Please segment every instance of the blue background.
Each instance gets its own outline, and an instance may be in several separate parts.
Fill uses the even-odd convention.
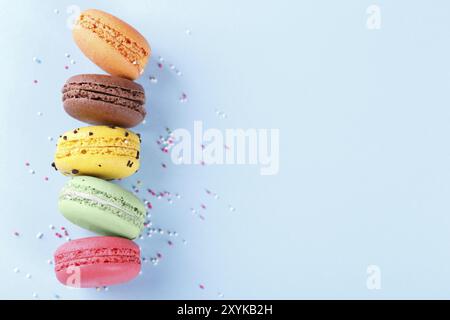
[[[0,26],[2,40],[0,94],[1,199],[0,250],[0,298],[52,298],[99,299],[124,298],[134,299],[299,298],[450,298],[450,154],[449,150],[450,6],[448,1],[379,0],[241,1],[70,1],[1,1]],[[60,90],[66,79],[73,74],[103,72],[84,57],[71,39],[66,8],[73,4],[85,9],[93,7],[107,11],[134,25],[150,41],[154,55],[144,75],[138,80],[147,89],[149,115],[146,123],[134,129],[143,135],[141,172],[121,182],[127,189],[138,185],[139,195],[150,201],[153,226],[178,232],[178,236],[158,235],[138,241],[146,258],[161,252],[163,257],[157,266],[144,262],[142,275],[130,283],[103,290],[87,289],[81,290],[67,289],[58,283],[47,260],[64,240],[53,235],[63,225],[74,239],[91,234],[67,222],[57,211],[57,195],[67,179],[51,168],[56,139],[60,133],[84,125],[63,113]],[[280,172],[274,176],[260,176],[258,166],[175,166],[155,142],[167,127],[192,129],[194,120],[203,120],[205,128],[280,128]],[[381,30],[368,30],[366,8],[373,3],[381,5]],[[381,268],[381,290],[366,289],[367,267],[374,264]],[[181,194],[182,199],[158,199],[145,192],[146,188]],[[220,195],[219,200],[205,193],[205,187]],[[180,104],[179,97],[185,91],[189,101]],[[194,208],[205,217],[204,221],[190,211]],[[228,114],[226,120],[216,114],[216,109]],[[159,82],[150,83],[149,76],[156,76]],[[161,69],[157,65],[160,56],[164,58]],[[183,73],[178,76],[170,63]],[[35,237],[40,231],[44,234],[42,240]]]

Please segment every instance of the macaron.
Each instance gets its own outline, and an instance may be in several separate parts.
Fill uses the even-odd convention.
[[[140,136],[128,130],[119,127],[111,126],[89,126],[75,129],[65,133],[58,139],[55,157],[52,166],[64,174],[74,176],[81,175],[85,175],[97,177],[108,180],[124,178],[133,174],[139,169],[140,145]]]
[[[71,77],[67,80],[62,90],[62,98],[65,111],[74,118],[87,123],[97,125],[114,125],[126,128],[134,127],[144,120],[146,115],[145,104],[145,93],[144,89],[141,85],[129,80],[114,76],[91,74],[82,74]]]
[[[138,78],[142,74],[151,54],[151,49],[147,41],[139,32],[127,23],[108,13],[94,9],[90,9],[85,11],[81,12],[75,23],[73,30],[73,37],[76,43],[83,53],[93,62],[109,74],[133,80]]]
[[[117,236],[132,239],[136,238],[143,229],[146,212],[144,204],[132,193],[115,184],[98,178],[87,176],[80,176],[70,179],[62,189],[60,193],[58,204],[59,210],[68,220],[81,227],[102,235]]]
[[[136,277],[139,273],[141,268],[140,249],[135,243],[127,239],[115,237],[90,237],[70,241],[59,247],[54,254],[54,261],[56,277],[63,284],[67,286],[79,288],[89,288],[113,285],[129,281]]]

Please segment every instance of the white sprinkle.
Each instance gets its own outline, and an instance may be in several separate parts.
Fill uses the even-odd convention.
[[[44,235],[43,233],[39,232],[36,236],[37,239],[42,239]]]
[[[31,169],[30,168],[29,173],[34,175],[35,174],[35,170]]]
[[[76,61],[72,59],[70,62],[70,64],[74,65],[75,63],[76,65]]]
[[[72,240],[71,239],[70,237],[66,237],[66,241],[68,242]]]
[[[31,274],[27,273],[26,276],[27,279],[31,279],[32,275],[31,277]]]
[[[185,34],[186,32],[186,35],[190,36],[192,33],[190,29],[186,29]]]
[[[50,260],[47,260],[47,264],[52,265],[53,264],[53,260],[52,259],[48,259]]]
[[[70,58],[71,55],[68,53],[66,53],[65,56],[66,58]]]
[[[160,55],[159,60],[160,62],[164,62],[164,58],[161,56]]]
[[[60,299],[60,296],[58,294],[54,294],[54,298],[56,299]]]
[[[174,70],[175,68],[176,67],[172,64],[169,65],[169,66],[171,70]]]
[[[150,82],[156,84],[158,81],[156,77],[154,76],[150,76],[149,78]]]
[[[38,298],[38,294],[37,293],[33,293],[33,298]]]
[[[146,124],[146,120],[144,119],[142,122],[142,124]]]
[[[35,57],[33,57],[33,62],[40,64],[41,62],[41,60],[39,58]]]
[[[50,223],[49,228],[50,230],[54,230],[56,228],[51,224]]]
[[[182,72],[178,70],[177,69],[176,74],[179,76],[183,75],[182,74]]]
[[[47,139],[50,141],[53,141],[53,137],[49,136]]]
[[[14,273],[19,273],[20,271],[20,269],[16,267],[16,268],[13,269]]]
[[[55,14],[59,14],[59,10],[58,9],[54,9],[53,11]]]
[[[37,116],[42,116],[43,114],[43,113],[39,111],[38,113],[37,111]]]

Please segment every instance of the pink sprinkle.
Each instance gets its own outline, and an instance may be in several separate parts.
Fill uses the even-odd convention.
[[[162,67],[164,66],[160,63],[157,64],[160,69],[164,68]]]
[[[148,201],[147,206],[150,210],[151,209],[153,208],[151,203],[149,202]]]
[[[159,252],[156,254],[159,259],[161,259],[162,258],[162,254],[160,254]]]
[[[49,179],[46,175],[44,178],[45,181],[48,181]]]
[[[206,209],[206,205],[202,204],[201,203],[201,207],[204,209]]]
[[[151,189],[148,189],[147,191],[154,196],[157,194]]]
[[[25,162],[25,165],[28,166],[31,164],[29,162]]]
[[[162,163],[161,165],[163,168],[167,168],[166,164]]]
[[[173,244],[173,242],[169,240],[168,243],[169,246],[172,246]]]
[[[70,68],[66,65],[64,68],[67,70]]]
[[[205,190],[207,194],[211,194],[211,191],[207,189],[205,189]]]
[[[61,238],[62,238],[62,235],[60,233],[56,232],[55,235],[56,237]]]
[[[205,286],[203,284],[199,284],[199,288],[203,290],[205,289]]]
[[[15,231],[13,234],[15,235],[13,236],[19,237],[20,236],[19,232]]]
[[[202,160],[200,163],[203,167],[205,165],[205,161]]]
[[[201,220],[205,220],[205,217],[203,215],[199,215],[199,217]]]
[[[33,80],[33,83],[36,84],[38,83],[38,80]]]

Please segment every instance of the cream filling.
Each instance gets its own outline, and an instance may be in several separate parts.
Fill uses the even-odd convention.
[[[130,214],[130,212],[119,206],[114,203],[108,201],[96,196],[82,192],[69,190],[64,190],[61,194],[61,196],[68,196],[79,197],[83,198],[87,200],[93,201],[97,203],[112,207],[119,210],[129,216],[133,218],[137,217],[136,216],[132,211]]]

